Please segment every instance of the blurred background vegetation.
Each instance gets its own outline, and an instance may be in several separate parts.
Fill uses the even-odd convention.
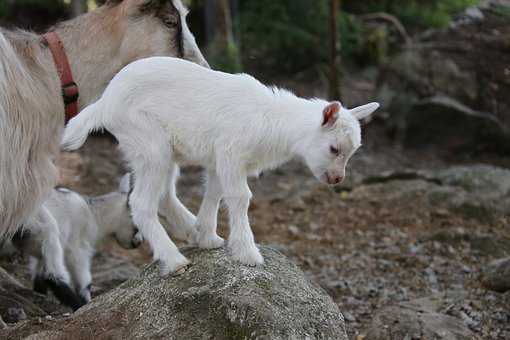
[[[330,0],[302,0],[284,1],[262,0],[184,0],[193,9],[188,22],[214,67],[230,71],[240,71],[244,68],[259,73],[285,77],[297,72],[320,71],[329,61],[330,55],[329,40]],[[414,34],[431,28],[446,27],[452,19],[452,15],[478,2],[477,0],[344,0],[338,1],[340,8],[338,15],[338,36],[342,63],[352,66],[364,66],[383,62],[387,56],[405,42],[405,34]],[[57,21],[77,15],[104,2],[99,0],[0,0],[0,25],[5,26],[14,26],[40,31]],[[274,74],[275,70],[283,74]]]

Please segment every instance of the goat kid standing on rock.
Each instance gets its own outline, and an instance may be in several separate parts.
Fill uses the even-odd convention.
[[[138,247],[142,243],[142,238],[137,228],[133,225],[128,205],[128,195],[130,188],[130,174],[123,177],[117,191],[102,196],[85,198],[74,192],[64,188],[56,188],[42,207],[55,222],[48,225],[47,221],[34,220],[34,225],[27,226],[26,230],[18,232],[13,239],[14,245],[31,256],[30,263],[31,274],[34,281],[34,290],[45,295],[49,287],[61,302],[75,310],[91,300],[91,263],[97,243],[107,237],[113,235],[122,248],[131,249]],[[52,276],[55,271],[48,268],[55,265],[63,267],[57,270],[66,274],[64,279]],[[59,243],[64,251],[64,258],[59,258],[59,254],[52,246],[55,241]],[[73,289],[67,282],[72,282]],[[59,229],[53,229],[54,224]],[[46,242],[52,238],[52,243]]]
[[[135,174],[134,189],[129,199],[134,221],[152,248],[155,260],[159,260],[161,275],[182,270],[189,262],[179,251],[164,230],[158,219],[158,204],[166,182],[174,185],[179,164],[192,164],[204,166],[207,175],[206,190],[195,224],[182,225],[201,248],[218,248],[225,242],[216,234],[218,206],[222,198],[228,207],[230,227],[229,247],[234,258],[247,265],[263,264],[263,259],[254,241],[247,214],[251,194],[247,181],[247,177],[278,166],[296,157],[302,158],[318,180],[331,185],[338,184],[344,179],[346,162],[359,147],[361,141],[359,120],[368,116],[380,106],[376,102],[349,110],[337,102],[328,102],[318,99],[308,100],[297,97],[288,91],[267,87],[247,74],[234,75],[215,71],[175,58],[155,57],[134,62],[119,72],[107,87],[102,97],[69,122],[61,145],[68,150],[77,149],[84,143],[90,131],[105,128],[117,138],[121,150]],[[177,215],[186,215],[185,209],[172,191],[169,204]]]

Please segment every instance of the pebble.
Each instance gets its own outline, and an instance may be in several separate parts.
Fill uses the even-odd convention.
[[[298,227],[294,225],[289,225],[288,228],[289,232],[294,236],[298,236],[300,233],[300,231]]]
[[[434,285],[436,285],[438,282],[437,276],[432,268],[429,267],[425,269],[425,272],[430,283]]]
[[[27,319],[26,313],[25,312],[23,308],[18,308],[12,307],[14,308],[8,308],[7,312],[7,316],[6,321],[11,323],[15,323],[20,321],[23,320]]]
[[[343,314],[345,320],[349,322],[355,322],[356,320],[356,319],[351,313],[347,312],[343,312],[342,314]]]

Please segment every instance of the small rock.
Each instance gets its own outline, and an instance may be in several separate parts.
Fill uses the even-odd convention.
[[[469,267],[465,265],[463,267],[462,265],[462,269],[464,273],[468,274],[472,272],[472,269]]]
[[[437,285],[438,281],[437,277],[434,270],[431,268],[429,267],[425,269],[425,272],[427,276],[429,282],[434,285]]]
[[[465,325],[472,329],[475,329],[478,325],[479,323],[476,322],[470,317],[465,313],[461,311],[460,313],[459,313]]]
[[[10,323],[14,323],[27,319],[26,313],[25,312],[23,308],[8,308],[7,312],[6,321]]]
[[[347,312],[343,312],[344,318],[346,321],[351,322],[355,322],[356,320],[356,319],[351,313]]]
[[[294,225],[290,225],[289,227],[288,225],[288,229],[290,233],[294,236],[298,236],[300,233],[300,232],[299,228]]]
[[[476,21],[480,21],[484,20],[485,17],[483,13],[478,7],[474,6],[466,9],[465,14],[468,18]]]
[[[484,271],[482,278],[482,285],[487,289],[502,293],[510,291],[510,258],[505,258],[492,262],[488,266]]]

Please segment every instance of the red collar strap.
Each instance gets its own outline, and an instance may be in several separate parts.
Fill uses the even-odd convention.
[[[74,82],[71,69],[68,60],[63,44],[56,32],[49,32],[43,35],[43,38],[46,42],[52,54],[53,58],[61,83],[62,95],[65,106],[65,121],[66,123],[72,118],[78,114],[78,104],[79,90],[77,84]]]

